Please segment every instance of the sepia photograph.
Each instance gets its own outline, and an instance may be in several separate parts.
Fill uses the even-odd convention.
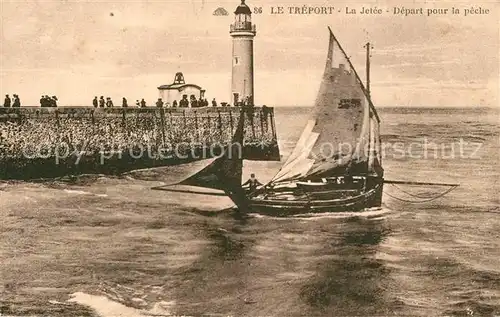
[[[235,316],[263,317],[314,316],[500,316],[500,6],[498,1],[352,0],[335,1],[241,0],[1,0],[0,109],[0,316],[52,317]]]

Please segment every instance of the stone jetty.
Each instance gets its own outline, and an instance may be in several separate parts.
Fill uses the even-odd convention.
[[[22,108],[0,108],[0,179],[30,179],[59,177],[68,175],[91,174],[119,174],[131,170],[180,164],[219,155],[222,148],[230,143],[240,115],[245,115],[245,134],[242,149],[243,158],[250,160],[280,160],[275,128],[274,109],[269,107],[240,108],[236,107],[192,108],[106,108],[64,107],[54,108],[24,107]]]

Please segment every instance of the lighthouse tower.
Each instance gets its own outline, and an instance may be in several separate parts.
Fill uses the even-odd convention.
[[[245,0],[241,0],[241,4],[236,8],[235,15],[235,19],[234,23],[230,25],[230,34],[233,40],[232,61],[232,102],[234,106],[239,102],[246,102],[252,104],[254,100],[253,53],[253,39],[256,34],[256,30],[255,26],[251,21],[251,9],[245,4]]]

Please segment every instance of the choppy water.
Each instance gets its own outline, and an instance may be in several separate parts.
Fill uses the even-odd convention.
[[[500,172],[499,154],[500,114],[497,110],[381,109],[383,142],[390,144],[384,162],[387,179],[449,182],[462,184],[459,188],[440,199],[419,205],[410,205],[399,200],[412,200],[414,195],[426,197],[445,188],[421,188],[385,186],[384,208],[360,213],[319,214],[283,219],[254,215],[247,219],[237,219],[229,212],[215,212],[231,205],[228,199],[151,191],[150,187],[182,177],[189,171],[179,167],[139,172],[116,178],[88,176],[69,181],[62,180],[42,183],[6,182],[0,188],[0,278],[1,314],[6,315],[88,316],[193,315],[273,316],[364,316],[387,315],[428,316],[444,315],[461,316],[500,316],[500,201],[498,197]],[[283,154],[289,153],[299,135],[307,117],[308,109],[277,109],[277,126]],[[255,172],[261,180],[268,180],[280,165],[275,162],[248,162],[244,173]],[[424,158],[422,145],[438,146]],[[403,157],[395,145],[399,142],[407,154]],[[463,154],[458,153],[460,139]]]

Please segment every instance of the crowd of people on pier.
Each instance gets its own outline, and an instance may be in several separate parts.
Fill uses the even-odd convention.
[[[13,94],[13,98],[11,99],[8,94],[5,97],[3,107],[6,108],[17,108],[21,107],[21,102],[19,97],[17,94]],[[58,100],[56,96],[52,96],[50,97],[47,95],[42,95],[40,99],[40,106],[43,107],[57,107],[57,102]]]
[[[43,107],[57,107],[57,102],[58,100],[56,96],[49,97],[48,95],[45,95],[41,97],[40,102],[40,106]]]
[[[7,108],[13,107],[14,108],[21,107],[21,102],[18,95],[17,94],[13,94],[13,98],[10,98],[8,94],[4,96],[5,97],[3,106]]]
[[[212,106],[213,107],[218,107],[219,105],[214,97],[210,103],[206,98],[199,97],[201,98],[197,99],[195,95],[191,95],[188,100],[188,95],[184,95],[179,101],[175,100],[171,103],[167,102],[164,102],[162,98],[158,98],[154,105],[155,107],[160,108],[200,108]],[[96,95],[91,103],[94,108],[110,108],[115,106],[111,98],[102,96],[101,95],[99,99]],[[140,101],[138,98],[135,102],[135,106],[138,108],[146,108],[149,106],[143,97]],[[123,96],[122,100],[121,107],[128,108],[129,104],[127,98]],[[230,107],[231,105],[223,101],[220,105],[222,107]],[[245,103],[239,103],[234,106],[245,106]]]
[[[107,107],[109,108],[114,106],[112,99],[110,97],[106,97],[106,99],[104,99],[104,96],[100,96],[99,100],[97,97],[98,96],[95,96],[92,103],[94,108],[98,108],[98,107],[102,108]],[[124,97],[124,99],[126,103],[126,99]]]
[[[172,103],[168,102],[164,102],[162,98],[158,98],[154,105],[157,108],[202,108],[211,106],[212,107],[231,107],[231,105],[226,102],[221,102],[220,106],[214,97],[210,103],[206,98],[201,97],[197,99],[195,95],[191,95],[188,100],[188,95],[185,95],[178,101],[174,99]],[[111,97],[100,96],[99,99],[96,95],[91,103],[94,108],[111,108],[115,106]],[[8,108],[12,107],[13,108],[21,107],[21,102],[19,96],[14,93],[12,98],[7,94],[5,97],[3,107]],[[58,98],[55,96],[42,95],[40,99],[40,107],[57,107]],[[243,100],[235,103],[234,107],[253,107],[252,97],[248,97]],[[138,108],[146,108],[149,106],[143,97],[141,100],[136,100],[135,105]],[[129,104],[127,98],[122,97],[121,107],[128,108]]]

